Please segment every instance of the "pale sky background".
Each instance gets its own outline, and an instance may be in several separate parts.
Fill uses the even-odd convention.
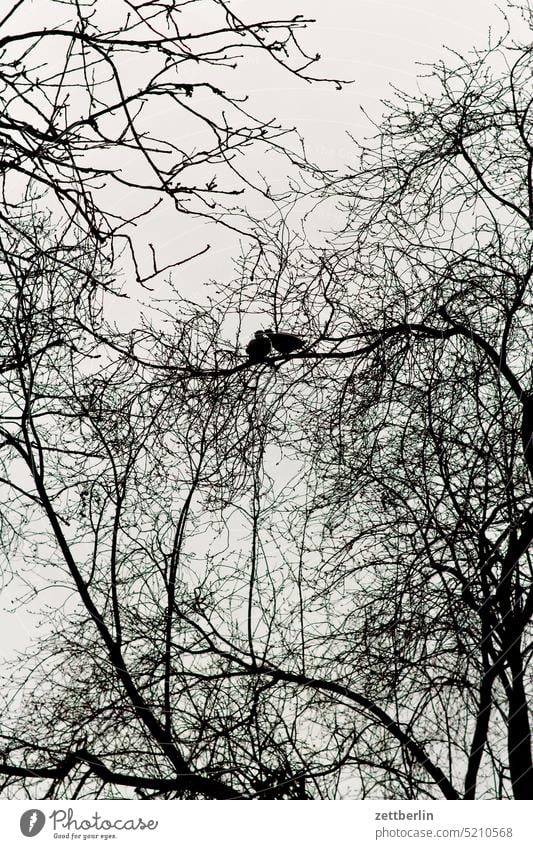
[[[499,33],[504,26],[496,2],[489,0],[416,0],[405,3],[397,0],[277,0],[268,3],[263,0],[242,0],[240,7],[247,19],[281,17],[286,18],[298,13],[317,19],[302,35],[302,42],[311,53],[320,52],[323,58],[319,70],[324,76],[354,79],[354,84],[339,92],[330,85],[318,84],[311,86],[290,77],[285,73],[260,73],[260,64],[247,81],[239,78],[240,91],[247,90],[256,112],[267,119],[274,115],[283,123],[296,126],[307,142],[310,155],[318,158],[326,165],[335,165],[347,160],[352,146],[344,131],[360,138],[370,130],[360,111],[361,105],[376,119],[383,111],[380,100],[389,96],[391,82],[411,92],[417,85],[417,62],[434,62],[445,55],[443,44],[465,53],[475,44],[484,46],[490,25]],[[36,621],[29,606],[13,615],[0,611],[0,638],[4,646],[13,649],[21,647],[27,642]],[[237,244],[231,245],[226,234],[202,264],[187,268],[182,273],[190,286],[222,269],[230,277],[229,257],[236,252]],[[171,226],[160,221],[170,231],[162,237],[170,243],[178,239],[183,242],[186,254],[190,239],[203,237],[201,222],[187,219],[183,230],[175,231],[175,219]],[[14,588],[10,588],[5,595],[8,606]]]
[[[380,100],[392,96],[391,83],[411,93],[419,84],[417,76],[425,70],[417,63],[431,63],[447,56],[446,46],[466,55],[473,46],[486,46],[490,27],[497,34],[505,28],[496,0],[408,0],[271,0],[233,0],[230,6],[246,20],[288,19],[298,14],[315,20],[301,34],[301,43],[309,54],[321,53],[322,60],[312,70],[316,75],[355,81],[338,92],[332,84],[308,84],[267,62],[258,53],[256,62],[247,54],[244,67],[228,78],[228,92],[249,94],[248,105],[253,114],[266,120],[274,117],[286,127],[294,126],[305,139],[308,156],[325,167],[337,167],[354,160],[354,146],[346,132],[358,140],[375,132],[361,111],[361,107],[377,122],[385,110]],[[225,231],[212,232],[201,219],[182,219],[179,226],[163,207],[145,225],[146,240],[157,244],[160,265],[166,264],[200,249],[208,240],[212,248],[205,256],[176,270],[175,278],[183,290],[200,298],[203,284],[215,277],[220,281],[232,276],[232,257],[239,255],[239,244]],[[252,155],[247,166],[272,176],[270,157]],[[123,311],[123,301],[118,307],[117,319],[125,330],[132,316]],[[244,331],[252,336],[260,318],[251,315],[249,322],[244,321]],[[154,291],[165,296],[164,281],[160,277]],[[280,186],[284,185],[286,174],[281,172],[278,176]],[[192,133],[186,140],[193,145],[196,139]],[[201,105],[201,93],[195,103]]]
[[[244,0],[239,5],[252,18],[252,10],[265,10],[269,17],[299,14],[316,19],[316,23],[311,25],[301,39],[311,53],[318,52],[323,56],[320,68],[324,76],[352,79],[356,82],[339,93],[324,85],[310,86],[285,78],[283,89],[270,87],[268,79],[255,79],[253,89],[267,108],[271,108],[280,119],[298,126],[301,132],[324,153],[346,144],[342,133],[347,128],[356,136],[365,132],[367,127],[360,114],[361,105],[377,118],[381,113],[380,99],[388,96],[390,82],[411,91],[416,84],[417,62],[434,62],[445,55],[444,44],[458,51],[467,51],[475,44],[484,44],[490,25],[501,31],[502,18],[495,0],[408,0],[325,0],[278,0],[266,3],[261,0]]]

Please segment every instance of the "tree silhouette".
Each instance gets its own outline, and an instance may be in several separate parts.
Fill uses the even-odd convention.
[[[283,401],[293,428],[291,445],[308,459],[318,480],[315,504],[326,535],[316,545],[313,581],[327,611],[347,609],[335,622],[328,617],[328,638],[313,644],[313,674],[322,684],[354,691],[374,704],[354,707],[361,718],[370,709],[384,736],[366,749],[359,739],[351,754],[365,792],[396,796],[432,795],[436,786],[446,798],[485,796],[533,797],[530,718],[531,544],[533,527],[531,497],[531,228],[533,219],[530,48],[505,37],[487,49],[432,67],[424,94],[409,95],[396,91],[375,138],[361,148],[358,167],[322,185],[323,202],[337,201],[345,216],[344,228],[314,250],[303,242],[287,261],[286,224],[271,235],[272,250],[253,300],[279,323],[298,322],[303,335],[316,343],[295,357],[301,371],[284,369]],[[279,256],[284,268],[274,292],[271,283]],[[522,9],[529,27],[532,14]]]
[[[234,281],[201,304],[185,297],[170,276],[170,298],[151,296],[132,330],[119,331],[108,314],[109,293],[116,293],[117,242],[130,234],[94,201],[99,172],[63,174],[58,151],[80,169],[92,123],[68,123],[68,146],[49,155],[30,133],[37,157],[26,200],[2,235],[4,350],[2,354],[2,550],[15,610],[41,614],[39,629],[5,674],[1,772],[5,796],[187,798],[533,798],[529,716],[532,606],[530,542],[533,532],[531,493],[531,227],[533,220],[530,49],[507,36],[483,50],[436,65],[422,95],[395,94],[376,133],[348,174],[320,174],[302,161],[303,180],[312,180],[312,204],[299,192],[307,223],[320,203],[338,202],[344,225],[313,246],[293,220],[256,220]],[[172,71],[160,6],[142,4],[145,26],[160,14],[156,41],[130,43],[136,32],[97,30],[88,13],[68,42],[102,56],[123,48],[154,51]],[[267,362],[249,362],[243,324],[250,314],[265,316],[261,326],[295,334],[306,344],[287,355],[272,351]],[[245,36],[279,59],[278,28],[288,48],[300,22],[247,26]],[[48,193],[44,172],[58,173],[52,185],[60,204],[71,205],[75,220],[56,227],[56,206],[45,216],[35,184]],[[127,96],[121,96],[122,127],[109,150],[158,146],[129,125]],[[132,188],[180,198],[171,166]],[[181,25],[172,35],[172,48],[189,67],[196,38]],[[242,25],[221,2],[224,26],[204,35],[241,39]],[[211,48],[218,65],[229,48]],[[82,189],[70,203],[77,175]],[[111,156],[105,176],[115,180]],[[201,190],[190,194],[201,210]],[[36,47],[49,36],[33,34]]]

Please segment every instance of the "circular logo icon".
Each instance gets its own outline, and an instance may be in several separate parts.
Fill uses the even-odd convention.
[[[46,818],[43,812],[38,809],[30,809],[23,813],[20,819],[20,829],[23,835],[27,837],[33,837],[40,833],[45,824]]]

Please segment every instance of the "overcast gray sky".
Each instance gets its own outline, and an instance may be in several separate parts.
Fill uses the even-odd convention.
[[[270,61],[246,62],[246,80],[241,72],[230,79],[237,92],[248,91],[253,112],[267,119],[275,116],[284,126],[295,126],[305,139],[308,155],[326,167],[339,167],[354,158],[354,149],[346,131],[359,140],[373,131],[361,110],[361,106],[376,120],[384,113],[381,100],[391,95],[391,83],[407,91],[413,91],[418,86],[417,75],[424,71],[417,63],[432,63],[447,55],[446,46],[460,52],[468,52],[472,47],[486,45],[490,26],[496,32],[503,31],[503,19],[495,0],[407,0],[307,0],[235,0],[231,6],[247,20],[289,18],[298,14],[315,19],[301,35],[302,45],[312,54],[319,52],[323,60],[315,67],[317,75],[355,81],[338,92],[333,85],[305,83],[283,71],[276,73]],[[204,258],[176,272],[185,285],[199,292],[202,282],[213,276],[220,280],[231,273],[231,256],[239,249],[226,232],[208,235],[212,248]],[[159,220],[153,219],[154,237],[159,243],[163,262],[175,258],[176,234],[174,227],[168,232],[164,212]],[[205,239],[205,223],[194,219],[185,220],[179,237],[199,246]],[[253,333],[258,319],[250,315],[250,324],[244,328]],[[257,168],[263,172],[267,166],[264,156],[257,159]]]
[[[308,139],[324,149],[342,145],[345,128],[357,135],[366,129],[358,108],[362,106],[375,116],[381,114],[380,99],[388,95],[390,82],[409,90],[416,86],[417,62],[432,62],[445,55],[444,44],[458,51],[467,51],[474,45],[485,44],[490,25],[498,31],[502,29],[502,17],[494,0],[410,0],[291,0],[277,0],[267,3],[262,0],[241,0],[240,5],[250,19],[255,8],[269,17],[299,14],[316,19],[303,38],[304,45],[323,56],[320,69],[324,75],[355,80],[354,84],[337,93],[328,86],[311,86],[284,79],[283,91],[270,86],[270,79],[254,79],[254,87],[261,96],[265,108],[272,107],[283,121],[295,123]]]
[[[320,85],[310,86],[286,75],[262,74],[260,65],[251,68],[247,88],[252,95],[256,111],[266,117],[276,115],[284,124],[296,126],[306,139],[310,153],[324,160],[324,164],[335,165],[349,155],[350,144],[345,135],[346,129],[359,138],[369,129],[360,112],[361,105],[375,117],[381,115],[380,99],[388,95],[390,82],[410,91],[416,86],[417,62],[432,62],[443,56],[445,44],[459,51],[467,51],[473,44],[485,44],[489,25],[501,30],[501,16],[494,0],[449,0],[445,6],[441,0],[388,0],[278,0],[266,3],[262,0],[241,0],[241,10],[248,20],[258,17],[288,17],[298,13],[317,19],[303,36],[303,43],[312,52],[319,51],[323,58],[319,71],[326,76],[353,79],[355,84],[338,93],[332,86]],[[229,276],[229,257],[236,245],[229,246],[226,234],[202,264],[186,267],[183,273],[189,284],[223,271],[222,258]],[[12,648],[23,646],[34,626],[29,610],[12,615],[0,612],[0,633]],[[177,237],[186,244],[189,234],[203,239],[202,222],[188,219],[184,230],[176,234],[175,223],[159,222],[168,232],[162,238],[175,244]]]

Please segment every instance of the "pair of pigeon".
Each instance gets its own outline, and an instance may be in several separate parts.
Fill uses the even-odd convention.
[[[270,330],[262,331],[260,330],[255,332],[254,339],[251,340],[246,347],[246,351],[249,361],[253,363],[258,363],[264,361],[271,352],[272,347],[281,354],[289,354],[304,346],[303,340],[299,337],[293,334]]]

